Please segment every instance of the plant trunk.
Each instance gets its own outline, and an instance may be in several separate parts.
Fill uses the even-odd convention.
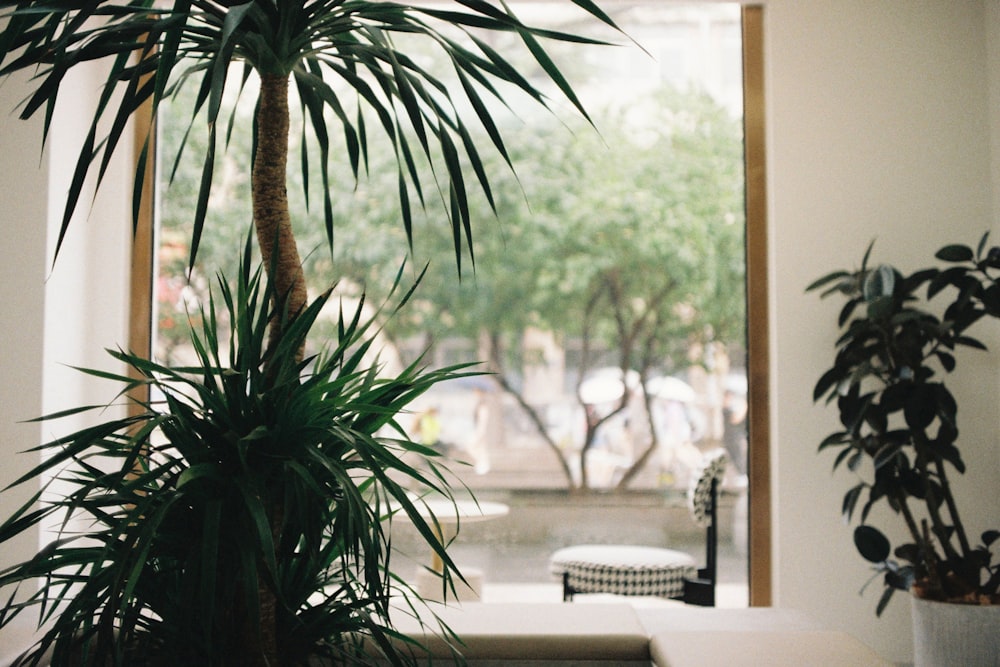
[[[648,384],[648,373],[654,357],[657,339],[659,338],[660,332],[654,317],[654,324],[652,329],[646,337],[644,342],[640,377],[640,383],[646,420],[646,426],[649,430],[650,436],[650,442],[648,446],[623,475],[616,488],[619,492],[626,490],[630,483],[645,467],[654,454],[659,452],[660,444],[654,419],[653,400],[646,388]],[[661,292],[664,299],[669,290]]]
[[[623,491],[627,490],[632,481],[643,471],[653,456],[658,450],[658,443],[655,434],[647,447],[625,472],[616,485],[616,490]]]
[[[506,371],[505,365],[502,360],[503,354],[500,347],[499,336],[494,332],[490,332],[489,340],[490,346],[489,355],[491,370],[496,373],[495,378],[503,391],[515,400],[534,427],[536,431],[556,457],[567,483],[567,487],[571,492],[574,488],[573,478],[570,467],[557,443],[553,440],[540,415],[525,399],[522,393],[517,390],[509,380]]]
[[[568,463],[557,443],[553,440],[546,427],[543,420],[536,410],[526,401],[524,397],[511,383],[502,370],[495,376],[502,389],[515,400],[534,427],[536,431],[549,449],[554,454],[567,482],[567,488],[572,491],[574,487],[573,477]]]
[[[262,75],[257,120],[257,144],[253,167],[252,192],[254,223],[264,268],[267,272],[274,290],[274,304],[277,315],[270,323],[268,345],[273,350],[282,338],[281,312],[292,319],[306,307],[307,299],[304,273],[292,228],[287,196],[287,166],[289,129],[288,78],[282,76]],[[242,644],[254,654],[245,664],[272,667],[281,664],[277,622],[277,598],[261,563],[258,575],[258,597],[260,624],[258,628],[248,627],[246,632],[255,634]],[[274,544],[279,545],[283,514],[280,500],[269,503],[267,510]]]
[[[292,229],[287,194],[287,168],[289,129],[288,77],[272,75],[262,75],[257,122],[257,144],[253,167],[252,192],[254,223],[264,267],[270,278],[275,291],[277,312],[286,311],[292,318],[304,309],[307,299],[304,272]],[[280,322],[273,320],[269,332],[269,345],[272,349],[281,338],[282,330]]]

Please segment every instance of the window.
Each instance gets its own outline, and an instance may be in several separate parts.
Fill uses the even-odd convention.
[[[714,103],[723,109],[740,109],[744,115],[741,130],[745,132],[745,171],[746,279],[747,347],[728,345],[729,361],[745,361],[749,381],[750,485],[750,604],[765,605],[770,601],[767,450],[767,429],[766,288],[764,266],[766,242],[764,238],[764,184],[761,61],[761,8],[755,7],[740,8],[711,3],[695,8],[665,5],[615,3],[611,10],[637,13],[633,37],[641,44],[655,44],[642,68],[627,62],[624,49],[604,51],[593,59],[581,58],[580,71],[566,70],[575,83],[581,73],[589,76],[599,69],[614,73],[609,81],[591,81],[585,77],[580,91],[590,96],[586,105],[623,118],[644,108],[639,104],[612,104],[625,98],[621,86],[653,87],[654,83],[665,81],[684,82],[697,72],[706,82],[705,87]],[[538,395],[527,387],[548,377],[559,391],[571,397],[585,370],[615,365],[621,354],[612,347],[592,344],[598,338],[581,327],[553,334],[550,327],[524,326],[521,335],[512,338],[508,330],[494,338],[469,334],[440,339],[441,333],[418,335],[403,326],[393,332],[403,357],[426,347],[430,343],[443,364],[466,358],[471,349],[480,358],[494,354],[500,342],[504,345],[512,389],[522,389],[522,402],[538,404]],[[171,248],[169,230],[161,233],[157,262],[150,255],[136,263],[137,296],[133,302],[133,312],[157,317],[159,324],[182,333],[186,323],[183,301],[197,295],[198,287],[161,271],[170,263],[171,253],[183,260],[187,249]],[[540,415],[557,439],[573,440],[574,405],[570,399],[561,403],[551,402]],[[523,447],[537,425],[521,413],[518,401],[498,400],[495,410],[510,423],[509,431]],[[600,137],[582,127],[566,133],[571,139],[563,149],[571,159],[556,169],[551,163],[545,173],[568,172],[577,180],[588,176],[582,161],[574,157],[573,149],[580,149],[586,137]],[[394,258],[361,258],[354,262],[359,267],[368,261],[367,272],[358,269],[351,282],[371,287],[378,281],[370,268],[378,262],[385,269],[393,268],[405,249]],[[364,199],[368,191],[364,183],[356,190],[348,186],[344,199],[375,217],[391,217],[391,212],[377,208],[372,198]],[[545,216],[547,209],[539,200],[565,195],[566,187],[555,184],[550,189],[529,191],[530,215]],[[236,210],[231,215],[242,222],[229,227],[218,243],[220,247],[239,247],[239,238],[246,233],[247,212]],[[235,190],[245,186],[246,172],[239,167],[248,161],[247,153],[234,159],[221,184]],[[473,411],[466,400],[453,404],[454,432],[471,429]],[[537,181],[530,156],[515,157],[524,190],[531,190]],[[492,260],[498,273],[510,270],[511,257],[493,260],[485,249],[477,257],[482,275],[490,271]],[[673,12],[670,26],[655,34],[649,12],[655,9]],[[691,42],[710,43],[719,59],[690,57]],[[515,247],[515,240],[509,235],[518,228],[508,224],[498,237],[485,236],[484,242]],[[183,350],[171,349],[183,337],[161,337],[156,354],[183,354]],[[511,298],[517,302],[517,294],[492,292],[491,297],[500,308],[509,311]],[[636,197],[616,205],[609,203],[609,210],[636,209],[650,204]],[[467,295],[456,295],[452,313],[485,300],[480,294],[469,303]],[[427,243],[417,247],[418,263],[431,254],[433,237],[429,233]],[[529,135],[540,128],[543,121],[535,119],[515,130]],[[545,144],[547,153],[554,153],[552,141],[536,139],[527,143],[528,151]],[[174,290],[172,302],[155,297],[156,308],[151,308],[149,294],[165,295],[163,288]],[[679,85],[672,87],[673,95],[698,94]],[[681,368],[673,361],[674,366],[659,367],[660,374],[669,375]],[[321,250],[311,255],[309,261],[320,263],[326,261]],[[679,304],[675,310],[678,320],[685,320],[685,304]],[[544,445],[530,457],[533,461],[548,455]],[[543,11],[540,3],[525,6],[525,11]],[[509,203],[511,210],[524,205],[514,196]],[[556,223],[564,223],[567,216],[549,214]],[[147,331],[135,330],[133,342],[147,335]],[[156,264],[162,269],[155,281],[151,278]],[[443,310],[434,316],[439,320],[448,320]],[[168,142],[170,128],[160,128]],[[481,276],[475,280],[481,290],[485,282]],[[727,14],[736,18],[728,22],[719,18]],[[599,472],[593,470],[589,481],[594,482]],[[517,139],[511,138],[509,142],[513,149]],[[640,145],[644,137],[633,137]],[[644,110],[661,108],[653,104]],[[208,277],[202,274],[198,280],[206,281]],[[742,76],[737,66],[742,61]],[[342,245],[351,246],[349,238]]]

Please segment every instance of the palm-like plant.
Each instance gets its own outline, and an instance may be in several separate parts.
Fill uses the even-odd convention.
[[[411,231],[411,201],[425,202],[428,188],[419,178],[418,159],[429,161],[453,230],[455,257],[460,269],[464,247],[471,254],[472,233],[465,168],[470,169],[492,205],[489,177],[459,107],[468,104],[502,156],[508,154],[486,98],[503,99],[496,83],[512,85],[544,105],[548,98],[479,35],[484,31],[517,32],[543,71],[582,113],[582,106],[538,38],[589,42],[593,40],[524,25],[507,5],[478,0],[456,0],[457,9],[368,0],[192,0],[71,3],[43,0],[0,3],[9,22],[0,35],[0,77],[21,70],[36,72],[36,88],[21,110],[23,119],[44,112],[46,131],[65,76],[78,64],[101,59],[110,60],[105,86],[81,151],[69,191],[56,252],[82,194],[86,176],[96,170],[99,183],[131,117],[148,103],[153,117],[176,85],[194,85],[200,92],[190,122],[205,122],[209,129],[191,247],[193,262],[206,215],[219,136],[221,100],[228,84],[243,87],[254,73],[259,77],[252,185],[254,222],[264,262],[288,311],[296,314],[306,303],[305,283],[290,220],[286,189],[289,137],[289,88],[294,85],[305,120],[305,136],[319,147],[319,164],[311,165],[303,142],[301,170],[318,169],[326,183],[333,149],[329,115],[338,123],[353,178],[364,169],[369,131],[363,108],[373,113],[396,153],[404,227]],[[395,45],[396,36],[422,36],[439,46],[441,57],[452,64],[461,85],[459,95]],[[135,174],[137,203],[154,137],[147,136]],[[324,222],[330,244],[334,241],[334,222],[328,193],[323,192]],[[613,21],[588,0],[571,1],[610,25]],[[243,65],[235,85],[230,79],[233,64]],[[272,342],[280,336],[280,327],[272,327]]]
[[[271,288],[245,260],[235,288],[219,280],[224,326],[211,309],[204,310],[201,331],[191,335],[199,363],[189,368],[168,367],[126,352],[111,352],[138,377],[85,371],[120,385],[124,394],[140,384],[160,399],[142,401],[139,414],[100,423],[38,447],[45,459],[16,483],[32,482],[47,475],[72,482],[72,490],[62,495],[41,492],[0,526],[0,543],[47,520],[62,525],[61,536],[32,560],[0,571],[0,584],[43,583],[0,611],[0,625],[33,608],[51,625],[26,660],[32,664],[49,649],[54,664],[195,665],[303,664],[316,657],[359,662],[364,651],[393,656],[406,649],[406,641],[394,648],[389,603],[400,586],[388,575],[391,550],[388,528],[393,513],[403,513],[427,538],[447,566],[446,586],[454,565],[410,494],[418,489],[449,495],[442,470],[430,460],[425,472],[407,461],[429,451],[393,434],[396,413],[437,382],[462,375],[460,367],[427,372],[414,364],[395,378],[383,379],[366,360],[371,354],[373,319],[362,318],[362,306],[340,318],[341,337],[327,353],[299,362],[297,353],[330,294],[320,296],[287,325],[279,346],[267,350],[267,324],[280,316],[272,310]]]
[[[395,151],[403,226],[412,235],[411,209],[438,197],[451,226],[459,273],[465,252],[472,259],[471,180],[493,206],[490,179],[460,108],[485,128],[489,146],[510,162],[505,144],[487,102],[513,87],[545,106],[547,96],[491,45],[483,32],[517,33],[545,76],[585,115],[578,99],[540,42],[547,39],[575,42],[593,41],[524,24],[507,4],[476,0],[456,0],[453,7],[410,5],[374,0],[156,0],[84,1],[38,0],[0,3],[0,77],[24,70],[33,74],[35,87],[20,109],[23,119],[42,114],[46,136],[64,79],[76,66],[98,60],[107,63],[105,84],[77,160],[56,246],[56,254],[91,175],[100,183],[132,117],[148,108],[154,119],[161,105],[181,85],[199,90],[189,123],[206,125],[209,139],[201,155],[185,155],[185,146],[168,159],[196,158],[203,168],[190,248],[193,265],[202,227],[210,221],[208,206],[216,154],[239,128],[220,111],[227,88],[243,93],[256,85],[252,186],[254,225],[274,304],[269,311],[267,352],[257,356],[263,367],[261,392],[277,388],[285,371],[276,361],[298,316],[308,311],[304,275],[289,216],[287,185],[291,87],[304,121],[300,166],[306,184],[317,170],[324,183],[335,176],[330,167],[341,154],[355,180],[365,171],[369,136],[383,133]],[[243,584],[255,587],[257,595],[243,595],[257,628],[246,627],[231,664],[281,664],[282,605],[287,605],[273,579],[283,565],[266,561],[264,548],[254,568],[245,563]],[[455,71],[459,85],[449,88],[395,43],[416,37],[431,41]],[[262,546],[285,544],[287,499],[279,494],[261,498],[263,515],[272,534],[256,531]],[[145,138],[135,172],[133,201],[136,220],[153,145],[152,133]],[[327,238],[332,247],[335,227],[329,192],[321,192]],[[571,0],[576,6],[610,25],[611,21],[591,0]],[[114,502],[141,505],[130,493],[112,494]],[[376,474],[385,462],[370,458],[365,465]],[[400,403],[369,406],[380,414]],[[433,182],[427,182],[421,163],[430,164]],[[342,150],[335,150],[337,128],[342,136]],[[295,333],[297,356],[305,337]],[[295,554],[277,549],[277,558]],[[116,614],[113,600],[106,613]]]

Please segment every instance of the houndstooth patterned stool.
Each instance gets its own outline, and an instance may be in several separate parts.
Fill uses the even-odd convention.
[[[656,547],[625,545],[576,545],[557,550],[549,559],[549,570],[552,575],[563,580],[564,600],[571,600],[576,593],[606,593],[635,596],[655,596],[680,599],[695,604],[713,606],[716,568],[716,542],[715,523],[717,487],[724,473],[727,460],[723,452],[707,455],[701,468],[693,477],[688,493],[689,508],[696,524],[707,529],[706,543],[706,567],[699,570],[693,557],[685,552]]]
[[[558,550],[550,557],[550,570],[553,575],[564,577],[564,583],[575,593],[609,593],[621,595],[639,596],[680,597],[683,593],[685,579],[694,579],[697,575],[697,567],[694,558],[683,552],[655,547],[616,545],[575,545]]]

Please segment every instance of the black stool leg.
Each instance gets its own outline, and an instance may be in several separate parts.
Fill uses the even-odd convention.
[[[572,602],[573,600],[574,591],[573,590],[569,583],[569,573],[564,571],[562,576],[563,590],[563,602]]]

